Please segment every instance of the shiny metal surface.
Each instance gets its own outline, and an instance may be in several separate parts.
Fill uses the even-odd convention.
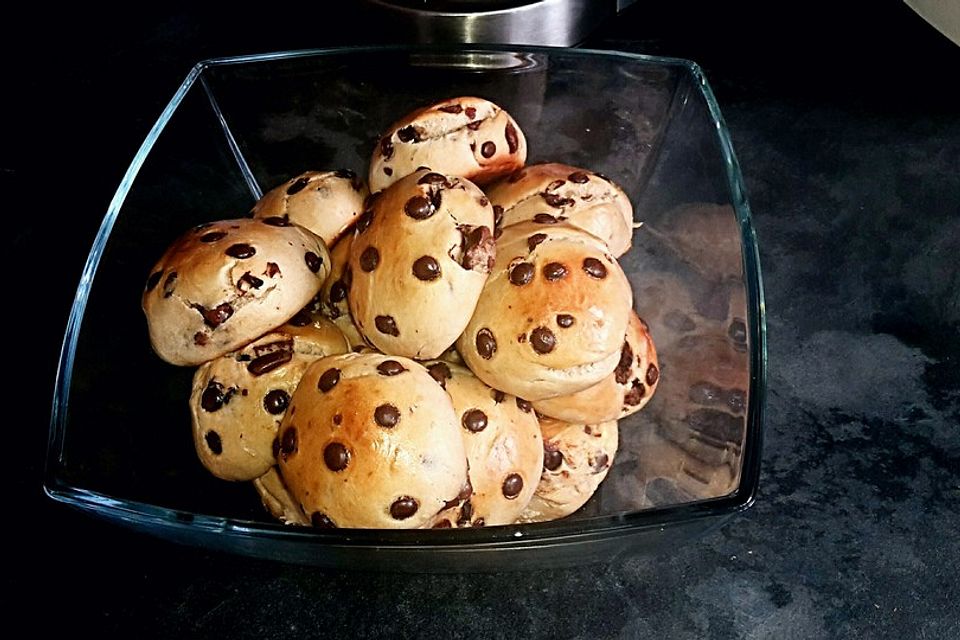
[[[390,25],[390,32],[402,40],[423,43],[501,43],[558,46],[572,46],[580,42],[605,19],[632,4],[634,0],[422,0],[364,0],[374,12],[374,17]]]

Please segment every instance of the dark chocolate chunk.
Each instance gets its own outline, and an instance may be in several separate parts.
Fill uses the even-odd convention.
[[[633,362],[633,352],[629,343],[624,341],[621,351],[621,356],[615,369],[615,379],[617,383],[622,385],[628,383]]]
[[[412,268],[413,273],[415,277],[422,281],[429,281],[437,279],[441,276],[441,269],[437,260],[430,256],[422,256],[415,261]]]
[[[145,291],[149,292],[153,290],[159,283],[163,274],[163,270],[152,273],[147,280],[145,288]]]
[[[487,328],[481,328],[477,333],[475,341],[478,353],[482,358],[490,360],[497,351],[497,343],[492,331]]]
[[[379,315],[375,317],[375,326],[381,333],[395,337],[399,336],[399,331],[395,319],[391,316]]]
[[[496,152],[496,144],[491,141],[487,141],[482,144],[481,149],[481,155],[485,158],[489,158],[493,156]]]
[[[290,398],[288,393],[281,389],[273,389],[266,394],[263,401],[263,405],[266,411],[272,415],[277,415],[283,413],[289,405]]]
[[[319,377],[317,385],[319,390],[325,393],[328,392],[336,386],[339,382],[341,373],[339,369],[334,367],[328,369]]]
[[[247,370],[254,376],[259,376],[275,369],[292,360],[293,354],[291,350],[284,349],[270,352],[253,359],[247,366]]]
[[[376,407],[374,414],[375,422],[380,426],[386,428],[393,428],[399,423],[401,416],[399,409],[391,404],[383,404]]]
[[[435,210],[433,204],[429,198],[423,195],[418,195],[411,198],[407,201],[404,207],[405,214],[416,220],[423,220],[428,218],[434,214]]]
[[[324,449],[323,457],[325,465],[332,471],[337,472],[344,470],[348,466],[350,459],[350,453],[346,446],[338,442],[330,442]]]
[[[505,136],[508,146],[509,153],[513,154],[517,152],[519,148],[519,137],[516,129],[512,123],[507,123],[505,127]]]
[[[220,435],[216,431],[210,430],[205,433],[204,438],[207,446],[213,455],[220,455],[223,449]]]
[[[556,345],[556,338],[552,331],[545,327],[537,327],[531,332],[530,339],[530,343],[534,350],[539,354],[546,354],[552,352]]]
[[[463,414],[461,422],[463,427],[472,433],[477,433],[484,430],[487,426],[488,422],[488,417],[481,409],[472,409],[467,411]]]
[[[311,272],[316,273],[319,271],[323,264],[323,260],[320,256],[313,252],[307,251],[304,256],[306,265]]]
[[[225,252],[228,256],[240,259],[244,259],[249,258],[256,254],[256,249],[251,245],[244,243],[238,243],[230,246]]]
[[[583,270],[590,276],[596,279],[602,279],[606,277],[607,273],[607,269],[599,259],[591,257],[588,257],[583,260],[582,266]]]
[[[556,317],[556,321],[558,325],[562,328],[568,328],[574,325],[575,321],[574,315],[566,314],[558,314]]]
[[[395,360],[386,360],[377,365],[377,370],[381,375],[388,376],[394,376],[406,371],[402,364]]]
[[[533,278],[535,271],[534,265],[527,262],[522,262],[517,264],[510,270],[509,277],[511,284],[521,286],[528,284]]]
[[[224,231],[212,231],[203,235],[199,238],[201,242],[208,243],[213,243],[223,238],[228,234]]]
[[[336,525],[331,518],[322,512],[316,511],[311,516],[311,523],[314,528],[325,529],[336,528]]]
[[[505,498],[510,499],[515,499],[521,492],[523,488],[523,481],[521,475],[514,473],[510,473],[504,480],[502,484],[502,492]]]
[[[299,177],[292,182],[286,191],[287,195],[293,195],[304,189],[307,185],[310,180],[306,177]]]
[[[419,504],[417,500],[408,496],[401,496],[390,505],[390,513],[393,518],[397,520],[403,520],[415,515],[419,508]]]
[[[567,273],[567,268],[562,263],[552,262],[544,266],[543,273],[547,281],[556,281],[562,279]]]
[[[438,382],[441,387],[445,389],[446,380],[451,378],[452,376],[449,366],[444,362],[437,362],[427,367],[428,371],[432,378]]]
[[[380,259],[380,255],[378,249],[372,246],[368,246],[362,252],[359,259],[359,263],[361,270],[368,273],[374,270],[378,266]]]

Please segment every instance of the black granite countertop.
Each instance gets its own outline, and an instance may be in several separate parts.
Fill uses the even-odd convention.
[[[702,64],[715,89],[743,170],[760,243],[769,331],[769,386],[762,476],[756,505],[715,532],[678,548],[608,566],[497,575],[392,575],[325,571],[212,553],[153,540],[89,518],[44,498],[40,485],[56,357],[76,282],[103,212],[143,137],[193,62],[212,56],[356,43],[368,36],[359,28],[338,28],[315,7],[283,7],[261,17],[208,10],[128,9],[101,23],[79,8],[31,7],[19,39],[5,41],[2,173],[15,255],[7,261],[5,319],[8,337],[8,393],[12,499],[7,514],[9,614],[24,613],[32,628],[131,636],[273,638],[303,636],[501,638],[960,638],[960,302],[960,101],[951,76],[960,66],[960,50],[897,2],[873,3],[871,12],[859,17],[818,1],[786,8],[729,3],[708,9],[687,1],[664,7],[641,1],[586,44],[691,58]]]

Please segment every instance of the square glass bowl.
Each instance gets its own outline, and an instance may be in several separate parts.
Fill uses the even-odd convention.
[[[498,570],[604,561],[688,540],[751,504],[758,484],[765,373],[764,311],[756,242],[739,169],[715,99],[699,67],[688,61],[600,51],[511,47],[507,50],[380,48],[294,52],[205,61],[191,71],[147,137],[117,190],[86,263],[63,343],[52,413],[44,490],[55,499],[137,530],[183,543],[306,564],[411,571]],[[620,259],[633,287],[635,310],[650,326],[663,370],[658,391],[646,409],[620,422],[620,448],[608,476],[592,499],[573,516],[549,523],[454,530],[317,530],[280,525],[266,513],[252,484],[218,481],[202,467],[194,451],[188,405],[193,369],[169,366],[152,353],[139,299],[151,266],[176,237],[197,223],[244,216],[262,192],[308,169],[350,168],[364,177],[376,139],[395,119],[420,106],[458,95],[478,95],[500,104],[514,116],[529,139],[529,163],[558,161],[608,175],[630,195],[638,222],[631,250]]]

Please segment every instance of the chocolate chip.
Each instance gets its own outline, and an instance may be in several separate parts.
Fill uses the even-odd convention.
[[[482,410],[476,409],[471,409],[464,413],[461,421],[463,427],[472,433],[477,433],[484,430],[487,427],[488,421],[487,415]]]
[[[299,177],[292,182],[286,191],[287,195],[293,195],[299,192],[304,189],[307,185],[310,180],[306,177]]]
[[[253,376],[259,376],[275,369],[292,360],[293,354],[291,350],[281,349],[282,350],[273,351],[260,356],[249,362],[247,369]]]
[[[529,414],[532,410],[532,404],[528,401],[518,397],[516,400],[516,404],[518,408],[522,411]]]
[[[264,274],[268,277],[273,277],[281,273],[279,266],[273,262],[268,262],[265,269]]]
[[[418,179],[417,184],[422,185],[426,184],[429,185],[438,185],[449,186],[447,178],[442,174],[435,172],[425,173],[421,178]]]
[[[556,262],[551,262],[544,266],[543,273],[547,281],[556,281],[561,279],[567,274],[567,269],[563,264]]]
[[[283,413],[289,405],[290,397],[288,393],[281,389],[275,389],[268,392],[265,396],[263,401],[263,405],[266,411],[272,415],[277,415]]]
[[[496,152],[496,144],[491,141],[487,141],[482,144],[481,149],[481,155],[485,158],[489,158],[493,156]]]
[[[449,366],[443,362],[438,362],[427,367],[428,371],[431,376],[441,387],[445,389],[446,380],[452,378],[452,375]]]
[[[431,527],[435,529],[440,529],[451,528],[452,526],[451,522],[447,519],[442,519]]]
[[[310,316],[306,311],[300,310],[286,323],[295,327],[303,327],[309,325],[312,321]]]
[[[379,251],[374,246],[368,246],[362,251],[359,262],[361,270],[368,273],[372,271],[378,266],[380,259]]]
[[[382,157],[386,160],[392,157],[394,150],[393,144],[388,137],[383,137],[380,142],[380,150]]]
[[[734,343],[741,344],[746,344],[747,340],[747,333],[745,323],[740,320],[734,320],[730,325],[728,331],[728,335]]]
[[[405,204],[404,209],[406,215],[417,220],[423,220],[432,216],[435,212],[434,206],[430,199],[422,195],[411,197]]]
[[[242,293],[253,289],[259,289],[263,284],[263,280],[250,274],[250,272],[247,272],[238,279],[238,288]]]
[[[395,360],[386,360],[377,365],[377,370],[381,375],[388,376],[394,376],[408,370]]]
[[[624,341],[621,351],[621,356],[615,369],[615,379],[618,384],[626,384],[630,378],[630,374],[633,362],[633,352],[629,343]]]
[[[478,332],[476,336],[475,342],[478,353],[481,357],[487,360],[491,359],[497,350],[497,343],[492,331],[486,328],[482,328]]]
[[[159,283],[163,274],[163,270],[152,273],[148,278],[145,287],[145,291],[149,292],[153,290]]]
[[[577,171],[572,173],[568,176],[568,180],[574,183],[579,184],[583,184],[589,182],[589,175],[582,171]]]
[[[270,226],[281,227],[285,227],[290,226],[289,219],[285,216],[272,216],[261,219],[262,223]]]
[[[223,385],[214,381],[210,381],[201,395],[201,406],[205,411],[210,413],[218,411],[228,400],[229,395],[225,395]]]
[[[206,432],[204,438],[207,446],[213,455],[220,455],[222,452],[222,443],[220,435],[215,431],[211,430]]]
[[[590,276],[596,279],[602,279],[606,277],[607,273],[607,269],[599,259],[591,257],[588,257],[583,260],[582,266],[583,270]]]
[[[508,145],[509,153],[513,154],[517,152],[519,148],[519,140],[517,131],[512,123],[507,123],[505,127],[505,138]]]
[[[212,309],[207,309],[199,305],[193,305],[202,315],[204,319],[204,323],[211,328],[215,329],[232,316],[234,312],[233,307],[228,303],[223,303]]]
[[[566,314],[558,314],[556,317],[556,321],[558,325],[562,328],[568,328],[574,325],[575,319],[572,315]]]
[[[533,218],[533,222],[540,224],[556,224],[558,221],[556,217],[550,214],[546,213],[537,213]]]
[[[347,294],[346,287],[342,279],[338,279],[331,287],[329,295],[330,302],[335,304],[344,300]]]
[[[343,418],[342,414],[338,413],[336,413],[332,418],[332,422],[334,426],[340,426],[342,423]]]
[[[550,471],[555,471],[560,467],[564,459],[562,452],[555,450],[544,449],[543,467]]]
[[[256,254],[256,249],[250,245],[245,243],[238,243],[230,246],[225,252],[228,256],[240,259],[244,259],[249,258]]]
[[[164,280],[163,287],[163,298],[169,298],[173,294],[174,290],[178,277],[178,273],[174,271],[170,272]]]
[[[478,121],[469,123],[465,126],[470,130],[475,131],[479,129],[482,124],[482,121]],[[475,143],[471,143],[471,149],[475,149]]]
[[[566,206],[571,206],[575,204],[574,199],[562,197],[560,195],[551,193],[544,193],[540,195],[548,205],[554,208],[562,208]]]
[[[501,403],[505,398],[505,392],[498,390],[493,390],[492,395],[493,400],[497,404]]]
[[[314,252],[306,252],[304,258],[305,258],[305,262],[311,272],[316,273],[319,271],[323,263],[323,259]]]
[[[319,377],[317,385],[319,390],[325,393],[328,392],[339,383],[341,371],[337,368],[329,368]]]
[[[597,458],[592,461],[591,465],[594,471],[594,474],[600,473],[602,471],[606,468],[609,462],[609,456],[605,453],[601,453]]]
[[[350,452],[342,443],[336,442],[330,442],[324,449],[323,455],[325,464],[331,471],[338,472],[343,470],[348,466],[350,459]]]
[[[634,380],[630,390],[625,394],[624,401],[626,405],[635,406],[641,402],[645,393],[645,386],[638,380]]]
[[[484,273],[489,273],[495,261],[495,242],[489,228],[485,226],[480,226],[466,232],[469,227],[461,228],[462,246],[462,259],[461,266],[468,270],[478,270]]]
[[[659,372],[656,366],[651,362],[647,369],[645,376],[645,380],[648,385],[653,386],[657,381],[659,377]]]
[[[336,525],[332,519],[322,512],[316,511],[311,516],[311,523],[314,528],[325,529],[336,528]]]
[[[474,119],[476,115],[476,108],[471,106],[467,106],[465,110],[465,113],[470,120]]]
[[[562,179],[558,179],[550,183],[546,188],[547,191],[554,191],[565,184],[566,181]]]
[[[605,175],[598,172],[593,174],[594,175],[612,184],[613,182],[610,178]]]
[[[511,284],[521,286],[528,284],[533,278],[535,271],[534,265],[527,262],[522,262],[517,264],[510,270],[509,277]]]
[[[285,460],[297,452],[298,448],[298,436],[296,427],[290,426],[282,434],[280,442],[280,456]]]
[[[202,332],[196,332],[193,337],[193,341],[195,345],[200,346],[206,346],[209,342],[209,337]]]
[[[389,404],[384,404],[377,406],[374,412],[374,418],[376,423],[380,426],[386,428],[393,428],[399,423],[401,416],[399,409],[393,405]]]
[[[399,336],[399,331],[396,322],[392,316],[379,315],[375,317],[375,326],[381,333],[395,337]]]
[[[498,205],[493,205],[494,221],[494,225],[496,229],[499,229],[502,225],[504,214],[504,210],[502,206]]]
[[[503,228],[501,227],[496,227],[495,229],[494,236],[494,240],[499,240],[503,232]]]
[[[461,104],[454,104],[450,105],[446,105],[438,108],[438,110],[448,113],[454,114],[458,114],[462,112],[463,108]]]
[[[199,238],[201,242],[208,243],[212,243],[217,241],[225,237],[227,233],[223,231],[214,231],[206,233]]]
[[[521,493],[523,486],[523,482],[522,477],[518,474],[512,473],[505,478],[502,484],[502,492],[505,498],[510,499],[514,499]]]
[[[397,520],[403,520],[413,516],[419,510],[419,504],[416,499],[408,496],[401,496],[390,505],[390,513],[393,518]]]
[[[412,125],[405,126],[397,131],[397,136],[400,141],[405,142],[421,142],[420,132]]]
[[[334,174],[337,178],[352,180],[358,176],[353,170],[342,168],[335,171]]]
[[[467,499],[462,506],[457,521],[458,525],[464,526],[468,524],[473,514],[473,509],[471,501]]]
[[[556,338],[552,331],[545,327],[537,327],[532,332],[530,336],[530,343],[534,350],[539,354],[546,354],[552,352],[556,345]]]
[[[383,173],[388,176],[392,176],[393,174],[393,169],[389,167],[384,167],[383,169]]]
[[[478,200],[478,204],[482,207],[487,207],[489,204],[489,200],[486,196],[481,196]]]
[[[439,278],[441,274],[441,269],[437,260],[430,256],[422,256],[414,262],[412,270],[415,277],[422,281],[430,281]]]
[[[372,210],[367,210],[361,214],[356,223],[356,227],[358,234],[364,233],[373,221],[373,214]]]
[[[528,250],[532,251],[547,238],[547,235],[543,233],[537,233],[530,236],[527,240]]]

